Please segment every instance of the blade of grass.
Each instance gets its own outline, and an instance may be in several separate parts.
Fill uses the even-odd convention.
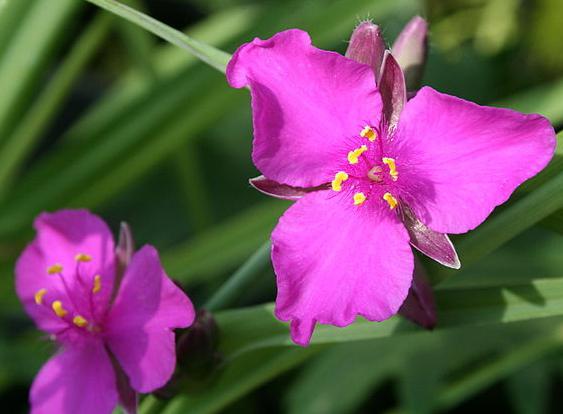
[[[555,279],[538,279],[528,283],[517,283],[506,286],[454,289],[439,289],[436,293],[440,324],[434,331],[439,332],[463,326],[477,326],[490,325],[563,315],[563,278]],[[286,325],[273,317],[273,304],[220,312],[216,313],[216,319],[223,334],[222,349],[226,357],[233,358],[252,350],[277,346],[291,345]],[[387,337],[393,335],[407,336],[421,334],[425,332],[396,317],[375,325],[360,318],[353,324],[345,328],[340,328],[324,325],[317,326],[310,346]]]
[[[70,90],[86,65],[98,49],[105,37],[109,32],[111,17],[107,15],[100,15],[93,21],[77,40],[70,52],[46,87],[35,100],[32,106],[19,123],[15,130],[8,138],[0,153],[0,195],[5,195],[14,176],[36,145],[39,139],[63,103]]]
[[[222,72],[225,72],[227,62],[230,58],[230,55],[212,46],[191,38],[183,33],[147,15],[118,2],[114,0],[86,0],[141,27],[172,44],[184,49],[212,67]]]
[[[4,140],[16,122],[17,117],[26,105],[29,94],[39,78],[44,72],[46,64],[54,49],[58,45],[57,41],[60,35],[65,33],[67,22],[80,7],[81,3],[74,0],[59,0],[55,2],[48,0],[36,0],[18,24],[0,62],[0,90],[2,90],[2,98],[0,102],[0,140]]]

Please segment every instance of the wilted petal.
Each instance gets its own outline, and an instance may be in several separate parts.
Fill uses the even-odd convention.
[[[428,45],[427,34],[428,30],[427,23],[423,18],[417,16],[411,19],[399,35],[392,48],[392,53],[405,74],[405,78],[408,91],[416,90],[420,85],[424,70],[427,54]]]
[[[267,40],[257,39],[240,47],[227,66],[227,78],[231,86],[238,88],[249,86],[252,98],[254,133],[253,160],[260,171],[267,177],[280,183],[298,187],[315,187],[333,180],[334,170],[330,167],[339,162],[335,148],[343,145],[349,137],[357,136],[365,125],[378,125],[381,103],[372,70],[367,66],[353,61],[333,52],[323,51],[312,46],[310,38],[306,32],[294,29],[279,33]]]
[[[352,34],[345,56],[358,62],[369,65],[373,69],[376,79],[378,79],[384,54],[386,47],[380,28],[368,20],[359,24]]]
[[[380,211],[369,208],[360,209],[343,197],[336,197],[329,192],[316,192],[307,195],[295,203],[282,217],[272,235],[272,260],[277,277],[278,293],[276,301],[276,315],[280,320],[291,321],[292,339],[298,344],[307,346],[316,323],[345,326],[353,322],[358,314],[371,321],[382,321],[395,314],[403,302],[412,283],[413,255],[408,242],[409,236],[399,219],[388,211]]]
[[[436,315],[436,309],[433,291],[421,263],[415,257],[415,266],[412,286],[406,299],[399,311],[400,314],[417,324],[425,328],[430,329],[434,328],[437,320]]]
[[[166,275],[159,260],[157,251],[151,246],[145,246],[134,255],[126,272],[116,299],[107,318],[106,329],[106,338],[110,349],[128,376],[132,387],[139,392],[149,392],[161,387],[171,378],[176,362],[174,328],[188,327],[193,321],[195,316],[193,305],[188,298]]]
[[[393,56],[386,50],[379,85],[383,105],[383,118],[389,135],[393,134],[396,128],[407,98],[406,93],[405,81],[403,73],[399,65]]]
[[[481,106],[458,98],[440,93],[428,87],[424,87],[406,104],[396,133],[398,148],[393,156],[409,167],[401,170],[401,180],[406,187],[406,193],[402,197],[418,219],[434,231],[441,233],[462,233],[473,229],[485,220],[495,207],[505,202],[519,185],[542,170],[553,156],[556,141],[554,131],[548,120],[539,115],[526,115],[512,110]]]
[[[118,401],[115,374],[108,355],[101,341],[89,341],[80,346],[69,347],[53,357],[45,364],[37,375],[33,383],[30,394],[31,414],[48,414],[52,413],[67,414],[111,414]]]
[[[313,191],[323,190],[328,188],[328,185],[324,186],[308,188],[294,187],[276,182],[267,178],[262,175],[248,180],[251,186],[262,193],[276,198],[294,201]]]
[[[400,209],[401,216],[410,236],[410,244],[425,255],[450,268],[459,269],[461,266],[457,253],[447,234],[439,233],[432,230],[420,221],[416,217],[410,208],[405,204],[401,204]]]

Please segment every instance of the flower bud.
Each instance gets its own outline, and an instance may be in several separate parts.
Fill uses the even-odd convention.
[[[376,25],[369,21],[365,21],[358,25],[352,34],[345,56],[358,62],[369,65],[373,68],[376,78],[378,78],[384,54],[386,48],[380,28]]]
[[[428,45],[427,36],[428,31],[427,22],[422,18],[418,16],[412,18],[400,33],[392,47],[391,52],[401,67],[404,73],[408,91],[413,91],[419,88],[422,78],[427,55],[427,49]]]
[[[435,301],[433,291],[422,265],[419,260],[415,257],[415,265],[412,284],[407,297],[399,311],[400,314],[415,323],[427,329],[433,329],[437,322]]]

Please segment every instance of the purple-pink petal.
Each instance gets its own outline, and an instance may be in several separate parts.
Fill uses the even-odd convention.
[[[273,180],[267,178],[262,175],[254,178],[249,179],[250,185],[262,193],[272,197],[288,200],[295,201],[307,194],[314,191],[325,190],[329,188],[329,185],[310,188],[295,187],[279,183]]]
[[[195,311],[189,299],[167,276],[159,260],[157,251],[151,246],[145,246],[134,255],[125,275],[116,299],[107,319],[105,336],[110,349],[128,376],[132,387],[139,392],[150,392],[165,385],[172,375],[176,362],[174,328],[187,328],[195,319]]]
[[[387,130],[388,137],[392,135],[396,128],[407,99],[405,81],[403,72],[396,60],[388,51],[386,51],[379,83],[379,87],[383,104],[383,115],[384,125]]]
[[[292,338],[297,344],[308,345],[315,323],[345,326],[353,322],[358,314],[371,321],[381,321],[395,314],[405,299],[412,282],[413,256],[409,243],[408,233],[396,215],[384,210],[364,209],[355,206],[345,197],[336,197],[329,192],[316,192],[307,195],[295,203],[282,217],[272,235],[272,261],[277,276],[278,292],[275,313],[280,320],[291,321]]]
[[[370,66],[375,74],[375,78],[378,79],[384,54],[386,48],[382,33],[379,27],[370,21],[364,21],[358,25],[352,34],[345,56],[357,62],[365,64]]]
[[[64,210],[54,213],[43,213],[35,221],[37,235],[33,242],[29,244],[19,258],[16,265],[16,291],[27,312],[42,330],[52,333],[59,331],[65,326],[65,322],[55,316],[50,307],[35,304],[35,294],[43,289],[47,290],[42,300],[46,306],[56,300],[60,300],[68,311],[78,311],[87,318],[91,317],[92,306],[89,302],[90,297],[99,315],[107,305],[111,294],[114,276],[114,243],[110,230],[100,218],[84,210]],[[95,295],[89,295],[94,286],[94,277],[100,275],[100,291]],[[49,274],[48,268],[54,265],[61,265],[61,273]],[[88,255],[91,260],[82,263],[75,259],[78,254]]]
[[[265,176],[279,183],[299,187],[314,187],[330,182],[335,172],[330,167],[337,163],[335,148],[341,147],[346,140],[357,135],[365,125],[378,125],[381,103],[371,68],[335,53],[314,48],[307,33],[296,29],[279,33],[267,40],[257,39],[240,47],[234,55],[227,68],[227,78],[231,86],[238,88],[249,86],[252,98],[254,133],[253,158],[255,164]]]
[[[108,355],[101,341],[92,340],[63,350],[48,361],[39,372],[34,381],[30,392],[31,414],[50,414],[54,413],[63,414],[111,414],[118,400],[115,375]]]
[[[461,233],[471,230],[483,222],[495,207],[505,202],[519,185],[542,170],[552,158],[555,147],[555,133],[548,120],[539,115],[526,115],[512,110],[481,106],[458,98],[440,93],[428,87],[424,87],[406,104],[396,134],[396,146],[394,156],[402,167],[401,179],[406,187],[401,197],[411,208],[417,218],[434,231],[441,233]]]
[[[418,16],[414,16],[401,32],[390,50],[404,72],[408,91],[412,91],[418,88],[422,77],[427,56],[428,42],[428,29],[426,21]]]

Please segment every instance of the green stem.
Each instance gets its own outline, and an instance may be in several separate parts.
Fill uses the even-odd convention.
[[[226,71],[226,65],[230,58],[229,54],[214,47],[198,41],[167,25],[147,15],[118,2],[114,0],[86,0],[141,27],[172,44],[184,49],[209,65],[222,72]]]
[[[271,245],[269,241],[258,248],[255,252],[227,281],[208,301],[203,307],[209,310],[214,311],[230,306],[245,290],[249,288],[254,281],[255,277],[261,272],[270,260],[270,255]]]

